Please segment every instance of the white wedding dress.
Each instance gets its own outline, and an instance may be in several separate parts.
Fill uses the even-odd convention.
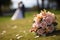
[[[17,9],[13,15],[11,19],[12,20],[22,19],[23,18],[22,13],[23,12],[19,9]]]

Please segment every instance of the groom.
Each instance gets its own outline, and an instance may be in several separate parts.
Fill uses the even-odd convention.
[[[19,7],[22,12],[23,19],[25,16],[25,7],[22,1],[19,3],[19,6],[21,7]]]
[[[20,1],[18,5],[18,7],[22,12],[23,19],[25,16],[25,7],[22,1]]]

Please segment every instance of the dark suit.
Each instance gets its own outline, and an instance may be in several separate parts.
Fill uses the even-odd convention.
[[[22,12],[23,19],[25,16],[25,7],[23,3],[21,7],[19,5],[19,8]]]
[[[25,7],[26,6],[22,5],[22,10],[21,8],[23,16],[24,18],[25,16]]]

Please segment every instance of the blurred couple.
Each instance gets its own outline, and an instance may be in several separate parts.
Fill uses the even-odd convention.
[[[11,19],[12,20],[21,19],[25,17],[25,7],[22,1],[21,0],[18,4],[18,8],[17,9],[13,15]]]

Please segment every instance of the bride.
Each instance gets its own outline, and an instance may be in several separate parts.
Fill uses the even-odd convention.
[[[18,7],[14,14],[13,15],[11,19],[11,20],[22,19],[23,17],[22,10],[21,9],[23,4],[22,3],[21,1],[19,4],[18,2]]]

